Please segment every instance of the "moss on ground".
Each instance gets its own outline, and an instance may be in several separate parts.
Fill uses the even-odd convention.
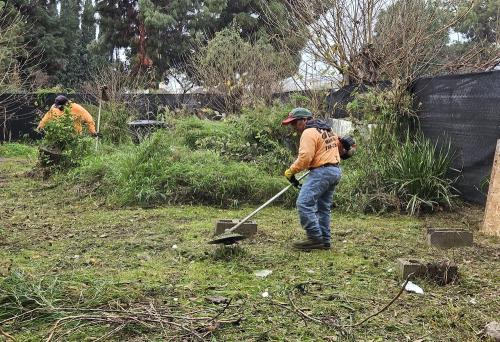
[[[207,244],[217,219],[245,217],[254,207],[226,210],[204,206],[168,206],[149,209],[109,207],[99,198],[81,197],[75,189],[26,177],[26,172],[34,165],[32,160],[8,157],[0,161],[0,323],[1,330],[21,341],[36,341],[48,338],[57,321],[72,314],[59,308],[122,308],[133,310],[153,305],[196,318],[198,312],[215,316],[221,312],[219,319],[243,318],[238,324],[228,323],[197,331],[210,341],[314,341],[319,340],[342,341],[471,341],[480,339],[479,333],[485,324],[499,318],[499,239],[476,234],[474,247],[445,251],[427,247],[423,230],[430,226],[463,228],[477,230],[482,217],[482,208],[468,207],[454,213],[444,213],[416,218],[405,216],[350,216],[334,214],[332,222],[333,250],[307,253],[292,252],[290,248],[292,241],[303,237],[295,211],[278,207],[267,208],[257,216],[259,232],[256,238],[244,241],[240,247],[223,249]],[[423,296],[405,293],[387,310],[356,329],[337,329],[300,316],[297,309],[314,318],[337,324],[356,322],[381,308],[396,295],[402,282],[398,279],[396,260],[399,256],[426,260],[449,259],[459,264],[460,279],[456,283],[442,287],[424,280],[415,281],[426,291]],[[52,339],[70,341],[92,340],[110,333],[108,340],[159,341],[168,336],[181,341],[183,332],[158,325],[129,324],[123,327],[105,322],[90,324],[76,320],[58,326]],[[28,308],[45,308],[24,317],[1,323]],[[232,298],[230,305],[213,303],[210,297]],[[255,276],[254,271],[269,269],[274,273],[263,279]]]

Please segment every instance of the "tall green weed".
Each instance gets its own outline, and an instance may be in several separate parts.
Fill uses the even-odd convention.
[[[223,206],[235,206],[241,203],[261,203],[279,191],[286,183],[280,175],[270,175],[256,164],[229,160],[216,151],[204,149],[193,150],[179,143],[178,137],[170,131],[158,131],[139,145],[127,145],[113,153],[89,158],[77,169],[70,173],[69,179],[76,183],[84,182],[84,185],[107,196],[111,202],[120,205],[128,205],[132,204],[151,205],[163,203],[176,204],[209,204]],[[292,193],[281,200],[290,204]]]
[[[238,161],[255,164],[273,174],[281,174],[292,161],[297,147],[298,137],[289,129],[281,125],[281,121],[290,108],[275,106],[269,107],[260,107],[252,110],[246,109],[239,118],[234,118],[221,122],[203,121],[194,118],[190,119],[178,120],[176,124],[175,135],[181,138],[184,145],[193,150],[207,150],[219,153],[223,158],[233,161]]]

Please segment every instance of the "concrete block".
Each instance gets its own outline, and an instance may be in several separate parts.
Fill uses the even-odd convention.
[[[406,279],[409,274],[414,273],[412,277],[413,278],[417,277],[424,276],[426,272],[426,266],[419,261],[418,260],[410,259],[406,259],[398,258],[397,261],[398,261],[399,275],[402,280]]]
[[[424,278],[435,282],[440,285],[445,285],[455,281],[458,277],[458,266],[452,262],[446,261],[431,262],[425,263],[418,260],[398,258],[399,275],[400,279],[405,280],[409,274],[413,273],[411,279],[420,278]]]
[[[473,242],[473,236],[472,232],[466,230],[458,229],[427,228],[427,240],[428,244],[434,246],[442,248],[452,248],[457,247],[472,246]]]
[[[236,233],[249,237],[255,235],[257,232],[257,225],[255,221],[247,221],[234,231]],[[223,234],[226,230],[231,228],[240,222],[240,220],[226,219],[222,219],[217,221],[215,229],[215,235]]]

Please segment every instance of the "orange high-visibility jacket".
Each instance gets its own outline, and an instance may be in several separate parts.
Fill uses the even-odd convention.
[[[324,130],[320,130],[315,128],[307,128],[302,133],[300,141],[298,156],[294,163],[290,167],[293,173],[297,173],[306,169],[318,167],[328,163],[335,164],[339,163],[341,159],[339,151],[339,147],[340,142],[338,137],[335,133]]]
[[[94,120],[88,111],[84,109],[81,105],[74,103],[70,103],[70,108],[72,116],[73,116],[74,128],[77,133],[80,134],[82,133],[82,123],[86,124],[90,134],[95,134],[96,132]],[[65,113],[53,105],[48,112],[44,115],[37,128],[39,129],[43,129],[48,121],[61,116]]]

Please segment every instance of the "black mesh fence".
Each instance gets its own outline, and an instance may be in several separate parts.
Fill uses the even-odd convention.
[[[497,139],[500,139],[500,71],[489,72],[418,79],[412,88],[418,113],[421,128],[425,136],[437,143],[438,148],[450,142],[455,156],[453,167],[462,171],[457,187],[464,199],[479,203],[485,203],[488,181],[491,171]]]

